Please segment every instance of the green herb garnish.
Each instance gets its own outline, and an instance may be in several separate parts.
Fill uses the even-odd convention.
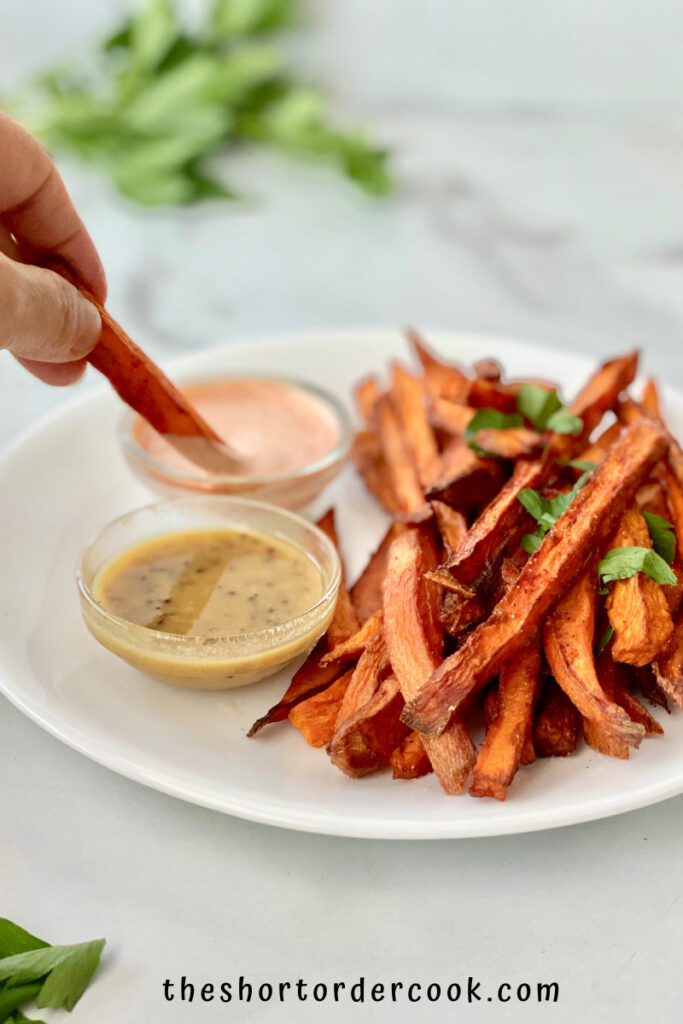
[[[468,424],[464,436],[470,448],[480,457],[498,457],[495,453],[487,452],[476,443],[476,436],[479,431],[485,429],[499,430],[519,427],[523,425],[522,417],[517,414],[506,414],[494,408],[482,408],[477,411]]]
[[[214,0],[199,27],[191,32],[180,17],[172,0],[146,0],[114,35],[104,41],[97,50],[38,76],[26,98],[3,104],[50,148],[65,148],[101,168],[125,195],[144,205],[182,205],[209,198],[235,198],[235,194],[207,159],[252,144],[266,144],[297,156],[321,160],[338,168],[368,194],[381,195],[391,188],[386,153],[357,132],[340,131],[328,122],[323,94],[297,82],[271,40],[292,24],[299,9],[298,0]]]
[[[39,1008],[47,1007],[73,1009],[81,997],[99,963],[105,940],[101,939],[67,946],[51,946],[8,920],[0,918],[0,1022],[18,1022],[28,1020],[19,1009],[34,1000]]]
[[[670,565],[674,562],[676,551],[676,539],[673,524],[656,514],[645,511],[643,515],[647,523],[649,532],[656,552]]]
[[[593,472],[598,468],[598,464],[587,460],[582,460],[574,459],[561,464],[577,469],[583,472]]]
[[[649,548],[632,546],[625,546],[610,550],[599,563],[597,569],[599,576],[604,583],[630,578],[641,571],[657,584],[672,585],[677,583],[677,577],[663,558],[655,551]]]
[[[556,391],[547,389],[533,384],[526,383],[521,385],[517,400],[517,410],[540,432],[547,430],[562,434],[578,435],[583,428],[583,422],[580,418],[573,415],[561,402]]]
[[[538,550],[546,534],[569,507],[578,493],[591,475],[589,470],[579,478],[569,492],[550,499],[544,497],[538,492],[529,488],[523,489],[518,496],[518,500],[537,522],[538,527],[534,534],[525,534],[521,540],[521,545],[530,555]]]
[[[610,625],[606,630],[603,636],[597,645],[595,651],[596,657],[601,655],[610,642],[614,634],[614,628]]]

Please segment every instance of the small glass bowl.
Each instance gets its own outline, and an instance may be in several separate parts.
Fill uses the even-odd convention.
[[[83,553],[77,575],[83,619],[90,633],[107,649],[150,676],[173,685],[210,690],[226,689],[253,683],[270,676],[298,656],[311,649],[329,625],[333,615],[341,578],[340,560],[333,544],[320,529],[289,511],[249,499],[215,496],[195,496],[151,504],[115,519],[105,527]],[[120,617],[103,606],[95,597],[98,575],[114,558],[141,542],[172,532],[219,528],[236,529],[273,536],[294,545],[314,562],[321,574],[323,594],[310,608],[285,623],[243,634],[214,637],[182,636],[151,629]]]
[[[289,378],[251,374],[219,375],[212,378],[187,378],[180,382],[181,387],[201,386],[215,384],[222,380],[254,380],[287,385],[322,403],[335,421],[337,428],[337,440],[333,447],[320,458],[301,467],[266,476],[212,475],[197,467],[179,468],[149,453],[139,442],[136,432],[140,417],[130,409],[125,411],[118,425],[119,440],[125,459],[135,475],[154,493],[163,497],[173,497],[189,491],[213,494],[248,495],[288,509],[300,509],[311,503],[338,474],[348,458],[353,434],[350,418],[346,410],[336,397],[316,386]]]

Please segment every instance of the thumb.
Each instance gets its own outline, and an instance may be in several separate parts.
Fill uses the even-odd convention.
[[[17,262],[0,253],[0,348],[8,348],[18,359],[54,363],[71,362],[85,357],[98,342],[102,324],[96,309],[79,291],[58,275],[48,270]]]

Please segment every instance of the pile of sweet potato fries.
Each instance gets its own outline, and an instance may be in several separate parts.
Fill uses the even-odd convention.
[[[358,384],[356,398],[363,424],[356,438],[352,457],[368,488],[393,518],[387,533],[354,586],[341,586],[334,620],[277,705],[253,725],[249,736],[271,723],[288,719],[312,746],[325,747],[332,762],[349,777],[358,778],[390,766],[396,779],[416,778],[433,770],[445,791],[504,799],[519,767],[542,757],[570,755],[582,736],[599,753],[623,759],[646,738],[663,730],[636,694],[668,710],[668,698],[683,708],[683,451],[664,426],[656,384],[649,380],[639,401],[627,394],[638,368],[635,352],[603,364],[566,409],[552,384],[541,381],[503,381],[500,365],[488,359],[467,372],[438,358],[413,331],[408,334],[420,371],[393,364],[387,391],[374,376]],[[330,510],[319,524],[336,543],[334,516]],[[472,741],[483,723],[486,732],[478,751]]]

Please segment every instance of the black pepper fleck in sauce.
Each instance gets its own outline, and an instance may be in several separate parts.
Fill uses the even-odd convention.
[[[282,624],[307,610],[323,595],[323,583],[319,570],[303,552],[289,543],[258,534],[232,530],[198,530],[159,537],[134,547],[112,561],[101,573],[96,585],[96,596],[102,605],[131,622],[172,634],[192,636],[219,636],[236,635]]]

